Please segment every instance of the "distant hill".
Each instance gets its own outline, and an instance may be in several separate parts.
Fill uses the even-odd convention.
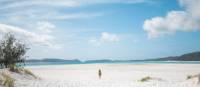
[[[162,58],[152,59],[147,59],[151,61],[151,60],[154,61],[200,61],[200,52],[194,52],[190,53],[184,54],[180,56],[174,56]]]
[[[74,64],[83,63],[81,61],[77,59],[71,60],[58,59],[54,58],[44,58],[46,59],[42,59],[40,60],[34,59],[26,60],[26,62],[63,62],[67,64]]]
[[[35,59],[26,60],[26,62],[33,62],[31,63],[38,62],[52,62],[50,63],[55,62],[55,63],[57,62],[67,64],[77,64],[92,63],[124,63],[140,61],[200,61],[200,52],[194,52],[190,53],[184,54],[180,56],[173,56],[161,58],[150,59],[142,60],[111,60],[107,59],[97,60],[91,60],[81,61],[77,59],[71,60],[60,59],[54,58],[47,58],[39,60]]]
[[[107,59],[104,59],[100,60],[88,60],[83,63],[107,63],[114,62],[114,61]]]

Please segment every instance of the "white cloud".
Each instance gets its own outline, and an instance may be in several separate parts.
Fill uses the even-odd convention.
[[[94,13],[96,12],[92,13],[79,13],[65,14],[60,15],[58,14],[54,14],[47,16],[44,17],[44,19],[57,20],[66,20],[77,19],[81,19],[92,18],[102,16],[104,15],[104,13],[98,12]]]
[[[33,7],[34,8],[29,9],[29,8],[22,10],[24,9],[12,10],[14,9],[7,11],[9,12],[2,12],[0,15],[0,19],[2,19],[1,21],[7,22],[10,23],[19,23],[19,21],[21,21],[20,23],[26,22],[25,23],[29,22],[46,21],[63,21],[63,20],[65,21],[81,19],[87,19],[99,17],[103,16],[106,14],[103,12],[61,12],[57,11],[60,9],[51,9],[53,10],[45,9],[41,9]],[[7,10],[6,8],[5,10]]]
[[[37,24],[38,27],[36,28],[43,33],[51,33],[52,31],[55,27],[55,25],[49,22],[45,21],[39,21]]]
[[[101,36],[100,41],[103,42],[118,42],[119,41],[119,37],[115,34],[111,34],[107,32],[103,32],[102,34],[101,32]]]
[[[199,12],[200,6],[200,0],[179,0],[181,6],[183,6],[186,10],[186,12],[190,14],[190,16],[194,17],[192,18],[196,18],[200,19],[200,10]]]
[[[165,16],[167,17],[155,17],[151,19],[145,20],[143,27],[146,32],[148,33],[148,37],[151,38],[156,38],[162,36],[174,34],[179,31],[184,32],[189,32],[196,31],[200,30],[200,15],[199,17],[200,11],[196,11],[200,9],[200,1],[198,0],[179,0],[181,5],[185,7],[186,10],[184,11],[171,11]]]
[[[99,4],[111,4],[115,3],[126,4],[145,3],[148,3],[154,1],[152,0],[17,0],[19,1],[13,0],[0,0],[0,8],[1,12],[0,16],[2,16],[3,20],[5,17],[5,20],[10,19],[11,21],[16,20],[16,22],[21,21],[22,19],[26,21],[43,20],[63,20],[76,19],[91,18],[100,16],[104,15],[104,12],[81,12],[72,12],[62,11],[64,7],[65,8],[79,7],[81,6]]]
[[[0,18],[2,23],[2,21],[5,23],[17,23],[18,21],[25,22],[31,22],[44,20],[53,21],[65,20],[80,19],[85,19],[97,17],[102,16],[106,13],[103,12],[96,11],[94,12],[71,12],[67,10],[62,12],[63,8],[73,8],[83,6],[85,6],[97,4],[127,4],[146,3],[150,3],[154,1],[152,0],[16,0],[0,0],[0,10],[1,11]]]
[[[87,5],[99,4],[120,3],[128,4],[143,3],[150,3],[154,1],[152,0],[47,0],[49,1],[45,0],[22,0],[18,1],[10,0],[4,0],[0,2],[0,3],[5,2],[2,4],[3,8],[3,9],[8,8],[22,7],[29,6],[54,6],[54,7],[57,6],[71,7],[75,7]]]
[[[100,37],[98,38],[94,38],[89,40],[89,42],[98,46],[99,45],[106,43],[114,43],[120,41],[120,39],[116,34],[112,34],[107,32],[102,32]]]
[[[14,26],[1,23],[0,24],[0,33],[3,34],[10,32],[23,39],[28,41],[29,42],[34,44],[38,44],[48,46],[51,48],[56,48],[54,49],[60,48],[58,44],[53,43],[54,41],[54,37],[48,34],[39,34],[32,32],[26,30],[19,27]]]

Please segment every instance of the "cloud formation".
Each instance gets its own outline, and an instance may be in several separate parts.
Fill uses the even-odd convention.
[[[39,34],[32,32],[26,30],[19,27],[14,26],[1,23],[0,24],[0,33],[3,34],[10,32],[15,34],[16,36],[26,40],[31,43],[43,45],[48,46],[51,48],[57,48],[55,49],[59,48],[59,45],[55,44],[54,41],[54,37],[48,34]]]
[[[4,8],[7,8],[21,7],[28,6],[36,6],[41,5],[46,6],[50,6],[57,7],[55,6],[70,7],[77,7],[86,5],[101,4],[106,4],[121,3],[127,4],[142,3],[146,3],[153,2],[153,0],[47,0],[49,1],[45,0],[22,0],[18,1],[14,0],[1,0],[0,3],[4,3],[2,5],[4,10]]]
[[[185,10],[181,11],[172,11],[168,12],[168,14],[164,17],[156,17],[149,19],[145,20],[143,27],[144,30],[148,33],[148,37],[151,38],[156,38],[162,36],[174,34],[179,31],[183,32],[187,32],[198,31],[200,30],[200,10],[199,12],[200,6],[200,0],[179,0],[180,5],[183,7],[184,7]]]
[[[39,21],[37,24],[38,27],[36,28],[43,33],[51,33],[54,28],[55,30],[55,25],[49,22],[45,21]]]
[[[100,37],[98,38],[94,38],[89,40],[89,42],[93,44],[98,46],[105,43],[114,43],[120,41],[119,35],[118,37],[116,34],[112,34],[107,32],[102,32]]]
[[[70,9],[82,6],[87,6],[97,4],[128,4],[145,3],[149,3],[154,1],[152,0],[16,0],[0,0],[0,10],[1,12],[0,17],[1,17],[6,20],[9,19],[11,20],[9,21],[22,21],[22,20],[26,21],[30,21],[40,20],[38,21],[45,20],[63,20],[82,19],[91,18],[100,16],[104,15],[104,12],[64,12],[63,10],[62,12],[63,8]]]

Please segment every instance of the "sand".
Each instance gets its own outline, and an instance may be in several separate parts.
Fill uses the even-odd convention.
[[[16,87],[200,87],[200,84],[197,84],[198,79],[196,78],[188,80],[186,80],[187,75],[191,75],[200,73],[200,64],[81,64],[79,65],[62,65],[30,66],[25,68],[28,68],[36,75],[41,78],[40,79],[36,79],[27,77],[25,76],[15,75],[13,76],[17,77],[15,83]],[[144,82],[138,81],[142,78],[147,76],[151,76],[149,77],[157,78]],[[102,69],[102,77],[103,78],[99,79],[98,74],[98,69]]]

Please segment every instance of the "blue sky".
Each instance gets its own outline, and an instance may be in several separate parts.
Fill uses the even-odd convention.
[[[12,32],[19,38],[25,41],[31,49],[29,51],[27,55],[32,59],[51,58],[79,59],[83,60],[96,59],[142,59],[155,58],[180,55],[186,53],[200,50],[200,15],[200,10],[200,1],[198,0],[108,0],[47,0],[0,0],[0,34],[3,35],[8,32]]]

